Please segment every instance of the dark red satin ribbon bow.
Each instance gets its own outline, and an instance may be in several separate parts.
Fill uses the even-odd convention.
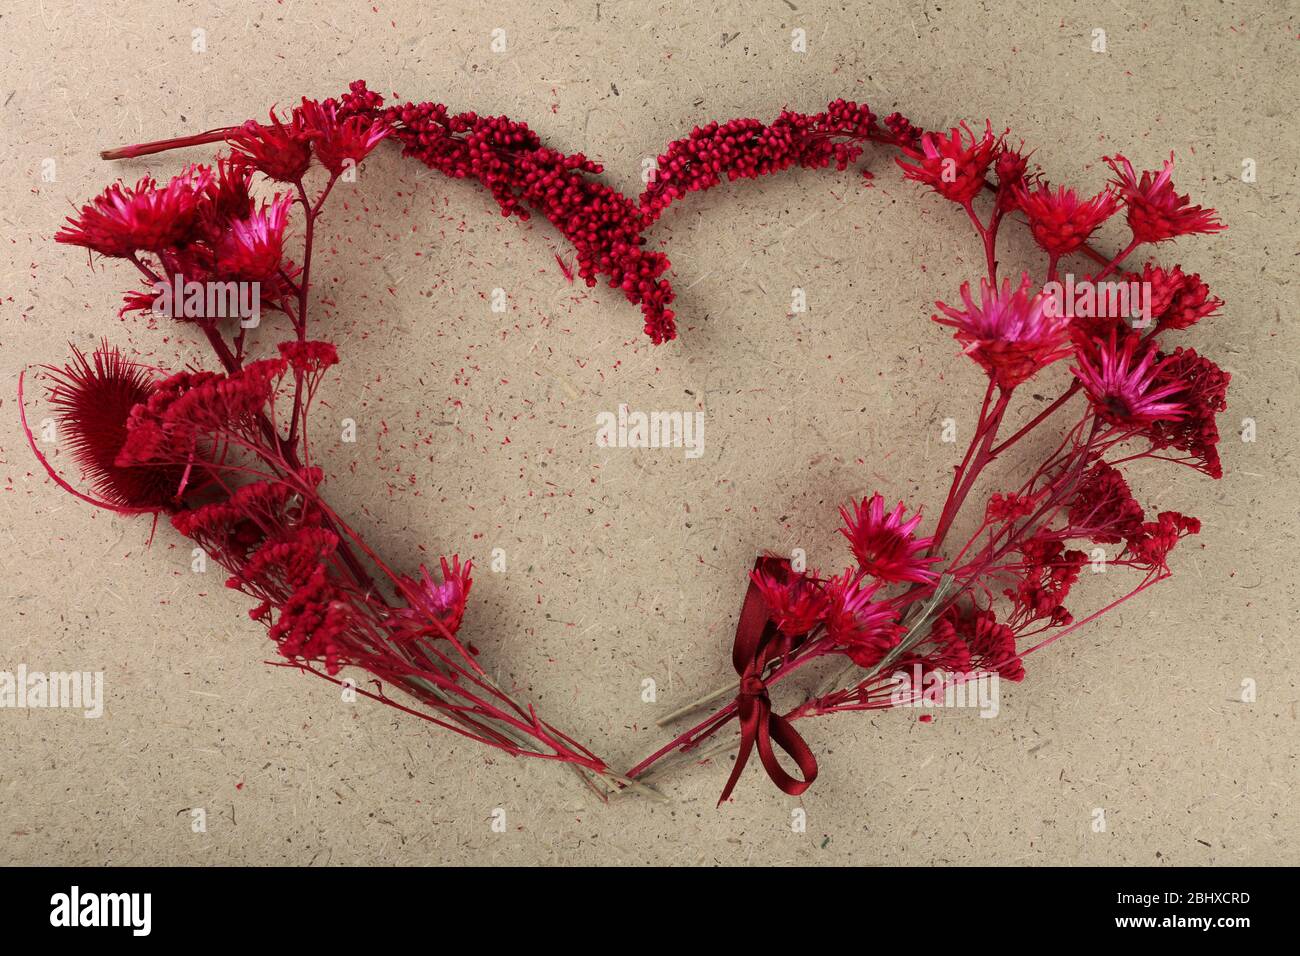
[[[736,702],[741,734],[741,743],[735,764],[719,801],[719,805],[730,796],[753,750],[757,746],[761,763],[776,786],[788,795],[801,795],[815,780],[817,773],[816,759],[810,748],[786,718],[773,712],[763,675],[768,665],[784,651],[782,635],[770,620],[761,592],[751,578],[737,626],[733,652],[733,665],[740,678],[740,689]],[[773,741],[794,760],[804,779],[795,778],[782,768],[773,749]],[[765,568],[772,572],[782,567],[790,574],[788,560],[762,556],[755,563],[755,571]]]

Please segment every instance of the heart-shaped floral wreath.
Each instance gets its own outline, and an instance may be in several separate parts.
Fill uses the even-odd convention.
[[[700,745],[736,719],[740,750],[721,799],[730,795],[752,750],[783,792],[801,794],[816,776],[816,760],[792,722],[816,715],[910,704],[987,679],[1022,680],[1024,657],[1169,576],[1168,554],[1200,522],[1171,510],[1146,516],[1118,467],[1136,459],[1172,461],[1220,478],[1216,416],[1224,407],[1229,375],[1188,347],[1162,348],[1161,334],[1186,329],[1221,306],[1197,275],[1152,264],[1124,273],[1124,262],[1141,245],[1223,228],[1213,214],[1174,192],[1171,161],[1139,176],[1122,156],[1105,159],[1117,177],[1088,200],[1029,171],[1026,154],[990,128],[925,134],[897,112],[880,122],[865,105],[838,100],[814,116],[785,111],[770,125],[749,118],[709,124],[670,144],[638,202],[597,181],[599,164],[549,148],[525,124],[428,103],[388,107],[360,81],[338,100],[305,101],[287,116],[104,153],[118,159],[225,140],[231,153],[213,166],[192,165],[164,185],[147,176],[132,186],[116,183],[84,207],[55,238],[134,265],[151,288],[127,294],[123,312],[160,310],[197,326],[212,346],[221,371],[188,370],[167,376],[107,345],[44,372],[72,454],[91,486],[78,491],[47,461],[23,419],[31,445],[54,480],[81,499],[120,513],[160,513],[231,573],[227,583],[258,600],[253,610],[289,665],[342,684],[340,668],[357,667],[376,678],[356,691],[501,751],[571,764],[598,792],[655,791],[641,781],[668,754],[700,755]],[[313,401],[325,372],[339,360],[334,344],[308,335],[313,232],[332,189],[385,137],[436,170],[481,181],[507,215],[541,211],[576,248],[578,273],[590,287],[603,275],[644,311],[645,331],[656,345],[676,337],[667,257],[645,248],[645,232],[677,198],[728,181],[794,167],[848,169],[869,142],[898,149],[904,176],[928,186],[963,209],[983,244],[987,274],[936,315],[988,377],[978,422],[932,534],[919,536],[920,515],[875,495],[840,510],[856,566],[829,578],[772,555],[757,558],[740,614],[732,656],[739,680],[664,719],[718,705],[716,712],[622,774],[493,681],[459,633],[471,584],[471,563],[442,558],[439,576],[421,566],[417,578],[392,568],[324,498],[307,433]],[[977,478],[992,460],[1073,405],[1053,450],[1018,487],[990,495],[974,532],[950,555],[941,550]],[[999,432],[1015,390],[1045,366],[1069,357],[1073,384],[1009,437]],[[1047,257],[1046,280],[999,278],[996,242],[1007,215],[1021,215]],[[1134,571],[1131,589],[1078,620],[1062,603],[1088,563]],[[840,661],[792,711],[774,714],[767,688],[812,663]],[[271,358],[248,355],[246,331],[263,311],[281,314],[290,333]],[[1086,240],[1122,207],[1132,239],[1116,257],[1099,254]],[[303,226],[301,263],[285,257],[286,228],[295,205]],[[1091,257],[1097,270],[1076,280],[1057,268],[1072,253]],[[249,192],[255,172],[288,188],[259,204]],[[315,196],[304,182],[314,161],[328,174]],[[781,767],[773,743],[794,759],[799,777]]]

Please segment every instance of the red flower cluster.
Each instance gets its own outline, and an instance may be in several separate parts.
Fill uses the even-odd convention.
[[[688,137],[674,141],[657,160],[654,177],[641,197],[640,204],[649,223],[658,219],[669,205],[690,193],[707,189],[726,181],[755,178],[796,166],[816,170],[833,164],[842,171],[859,158],[867,141],[882,134],[868,106],[840,99],[829,104],[825,112],[804,115],[786,110],[770,125],[748,118],[694,128]]]
[[[217,131],[233,150],[212,167],[194,166],[162,187],[149,177],[130,187],[117,184],[82,209],[56,238],[131,262],[149,282],[185,291],[187,310],[176,317],[198,321],[223,371],[189,370],[165,377],[129,362],[107,346],[89,358],[76,351],[71,365],[49,371],[54,383],[50,396],[73,452],[97,497],[81,496],[114,510],[168,512],[174,527],[230,572],[226,584],[258,600],[251,612],[290,664],[334,680],[344,666],[364,669],[381,689],[361,692],[503,751],[568,762],[615,786],[604,763],[495,685],[455,636],[465,615],[472,563],[443,559],[441,584],[422,566],[418,581],[393,571],[322,498],[322,470],[310,465],[307,420],[325,372],[339,361],[334,343],[308,337],[309,271],[313,229],[335,182],[393,131],[363,87],[337,101],[305,101],[286,117]],[[219,321],[227,312],[188,311],[191,284],[259,283],[263,303],[285,314],[292,335],[277,343],[274,356],[250,361],[243,327],[231,329]],[[295,267],[286,254],[290,208],[296,205],[303,231],[303,268]],[[252,189],[255,174],[293,187],[257,206]],[[304,180],[315,162],[329,177],[313,199]],[[127,309],[152,309],[154,295],[128,293]],[[402,690],[416,706],[401,705],[385,696],[383,685]],[[540,169],[548,154],[538,149],[520,168]],[[163,143],[163,148],[215,140],[204,135]],[[148,143],[122,152],[133,156],[155,151]],[[493,123],[490,135],[514,135]],[[68,486],[43,456],[51,476]],[[555,183],[538,183],[539,197]]]
[[[958,684],[983,671],[1017,682],[1025,676],[1023,658],[1170,575],[1167,558],[1179,540],[1200,530],[1197,520],[1168,510],[1149,522],[1118,466],[1133,459],[1174,460],[1219,478],[1217,414],[1224,410],[1228,375],[1192,350],[1161,351],[1157,336],[1190,327],[1222,306],[1198,276],[1149,263],[1121,279],[1149,294],[1151,323],[1138,323],[1122,297],[1101,295],[1080,311],[1051,308],[1046,283],[1058,283],[1058,260],[1083,251],[1104,265],[1085,280],[1095,291],[1139,244],[1223,228],[1213,213],[1173,193],[1171,167],[1138,176],[1122,157],[1109,161],[1120,178],[1086,200],[1073,187],[1050,187],[1040,174],[1028,175],[1027,155],[994,136],[990,122],[981,137],[964,124],[944,134],[924,133],[892,116],[881,130],[864,111],[865,128],[850,138],[898,145],[903,174],[962,207],[983,245],[987,275],[961,286],[959,306],[937,302],[936,322],[952,327],[963,351],[989,376],[987,393],[934,533],[918,539],[919,513],[909,518],[903,502],[889,515],[879,494],[840,510],[859,568],[834,579],[755,572],[771,626],[793,640],[761,676],[763,689],[827,654],[844,654],[854,665],[826,689],[768,725],[805,770],[816,765],[788,725],[799,717],[897,705],[892,676],[915,667]],[[768,150],[761,128],[742,122],[697,130],[701,143],[660,157],[669,175],[651,191],[662,204],[723,179],[755,175],[799,161],[784,142]],[[1081,390],[1087,398],[1077,417],[1018,489],[991,494],[971,537],[949,558],[941,550],[984,467],[1052,417]],[[1080,620],[1065,605],[1085,565],[1100,558],[1069,546],[1072,540],[1122,546],[1107,562],[1140,573],[1141,580],[1122,597]],[[1070,355],[1075,383],[1002,442],[997,437],[1015,391],[1051,364]],[[998,278],[997,238],[1004,217],[1018,211],[1048,258],[1045,280]],[[1133,237],[1125,251],[1107,260],[1088,245],[1089,238],[1123,205]],[[675,748],[688,751],[727,722],[746,700],[743,686],[738,699],[632,770],[634,776]],[[787,793],[802,792],[803,783],[766,764],[770,777]],[[996,194],[985,219],[976,211],[976,201],[986,188]],[[742,724],[743,747],[756,740],[752,721]],[[857,156],[848,150],[834,155],[841,164]],[[886,591],[890,582],[908,585],[900,594]]]
[[[912,655],[900,662],[903,667],[920,664],[923,670],[942,670],[954,673],[982,672],[995,674],[1016,683],[1024,679],[1025,671],[1017,650],[1015,633],[1010,627],[997,621],[996,614],[990,609],[965,608],[954,605],[935,622],[929,634],[930,647],[924,655]]]

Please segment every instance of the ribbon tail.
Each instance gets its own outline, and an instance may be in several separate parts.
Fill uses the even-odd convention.
[[[721,806],[731,795],[746,765],[754,747],[756,738],[761,732],[763,724],[756,707],[745,707],[742,703],[742,709],[749,711],[741,714],[741,744],[732,770],[717,805]]]

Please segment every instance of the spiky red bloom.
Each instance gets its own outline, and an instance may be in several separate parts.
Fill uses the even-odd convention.
[[[74,459],[88,477],[96,494],[107,504],[125,509],[170,510],[174,507],[183,474],[180,468],[154,465],[134,466],[117,463],[127,437],[127,426],[133,408],[149,399],[156,386],[147,370],[131,362],[106,343],[89,358],[73,346],[73,362],[61,368],[46,367],[56,384],[50,391],[49,400],[61,419],[61,426]]]
[[[200,219],[206,228],[206,238],[213,239],[220,235],[231,221],[245,219],[253,213],[254,203],[250,190],[253,168],[236,156],[218,158],[216,170],[208,187],[205,191],[200,212]]]
[[[1032,191],[1022,184],[1016,188],[1015,205],[1027,215],[1031,234],[1041,248],[1054,255],[1063,255],[1074,251],[1087,241],[1096,229],[1119,208],[1119,200],[1110,189],[1104,189],[1091,199],[1081,201],[1075,191],[1062,186],[1055,191],[1046,183],[1041,183]]]
[[[311,137],[300,114],[295,113],[286,125],[271,111],[269,126],[250,120],[229,137],[228,141],[240,161],[255,168],[270,178],[281,182],[295,183],[305,174],[311,163]]]
[[[218,242],[216,253],[216,272],[224,278],[238,281],[261,282],[277,279],[283,258],[284,237],[292,198],[277,196],[269,203],[263,203],[261,209],[251,212],[248,217],[230,222],[228,229]]]
[[[876,494],[857,503],[851,512],[846,506],[839,509],[846,526],[839,531],[848,541],[861,569],[884,582],[931,583],[939,576],[929,566],[939,561],[939,557],[923,557],[924,553],[933,542],[933,537],[917,538],[914,533],[922,518],[920,511],[908,519],[904,503],[900,501],[892,513],[886,515],[883,496]]]
[[[964,204],[970,202],[983,188],[987,171],[996,157],[1001,142],[993,136],[990,123],[986,121],[986,131],[979,140],[965,123],[951,129],[947,137],[939,133],[926,133],[920,137],[919,149],[904,145],[899,148],[917,165],[906,164],[902,159],[896,159],[906,178],[929,186],[941,195],[955,202]],[[969,144],[963,137],[963,131],[969,139]]]
[[[339,175],[346,167],[358,165],[391,130],[385,122],[355,115],[339,119],[337,106],[332,100],[322,103],[305,99],[296,112],[301,115],[303,127],[311,140],[316,157],[334,175]]]
[[[1212,314],[1224,304],[1220,298],[1210,296],[1208,285],[1201,280],[1198,274],[1185,274],[1178,264],[1168,269],[1146,263],[1141,274],[1129,272],[1125,280],[1146,283],[1150,291],[1152,315],[1159,328],[1186,329],[1197,323],[1200,319]]]
[[[1028,163],[1028,155],[1021,152],[1024,146],[1023,140],[1018,150],[1006,147],[1005,138],[999,148],[994,168],[998,183],[997,203],[1003,211],[1009,211],[1015,208],[1018,202],[1017,195],[1020,187],[1024,184]]]
[[[1162,365],[1152,344],[1133,332],[1125,336],[1122,344],[1118,344],[1116,334],[1113,330],[1108,340],[1101,343],[1086,343],[1076,351],[1076,366],[1070,369],[1082,384],[1099,416],[1111,424],[1145,426],[1157,421],[1179,419],[1187,413],[1184,405],[1174,399],[1182,385],[1158,378]]]
[[[879,663],[891,648],[897,645],[902,629],[897,622],[897,612],[887,603],[875,600],[875,596],[881,585],[878,581],[862,585],[866,572],[848,569],[840,576],[827,581],[825,590],[830,602],[826,617],[828,636],[859,666],[869,668]]]
[[[1127,221],[1135,239],[1140,242],[1157,243],[1185,234],[1218,232],[1226,227],[1216,219],[1216,210],[1190,205],[1189,195],[1177,195],[1172,184],[1173,153],[1164,164],[1161,172],[1143,171],[1139,180],[1131,163],[1122,155],[1102,158],[1116,173],[1114,184],[1119,190],[1127,206]]]
[[[194,224],[203,194],[212,184],[211,170],[194,165],[160,189],[152,177],[144,176],[133,188],[117,182],[81,209],[77,216],[66,219],[69,225],[54,235],[57,242],[82,246],[109,257],[126,257],[139,250],[156,252],[176,244],[187,236]]]
[[[954,338],[964,346],[964,350],[1004,389],[1014,388],[1044,367],[1068,354],[1068,319],[1048,308],[1051,298],[1043,293],[1031,294],[1031,279],[1023,272],[1020,286],[1013,290],[1009,279],[1004,278],[1000,291],[991,286],[985,278],[980,280],[980,303],[973,302],[969,282],[963,284],[960,291],[964,308],[960,309],[936,301],[936,306],[948,317],[931,316],[934,321],[957,328]]]
[[[422,632],[436,638],[443,635],[441,630],[429,627],[428,620],[438,621],[453,636],[458,630],[462,621],[472,580],[471,576],[472,560],[461,566],[458,555],[454,555],[450,565],[445,557],[440,558],[443,580],[441,584],[435,582],[425,567],[421,565],[419,582],[409,578],[402,578],[404,594],[409,607],[399,612],[399,617],[416,623]]]
[[[760,590],[770,618],[780,631],[788,638],[800,638],[825,620],[829,607],[829,600],[824,588],[813,573],[793,572],[788,561],[768,560],[751,572],[751,579]]]

